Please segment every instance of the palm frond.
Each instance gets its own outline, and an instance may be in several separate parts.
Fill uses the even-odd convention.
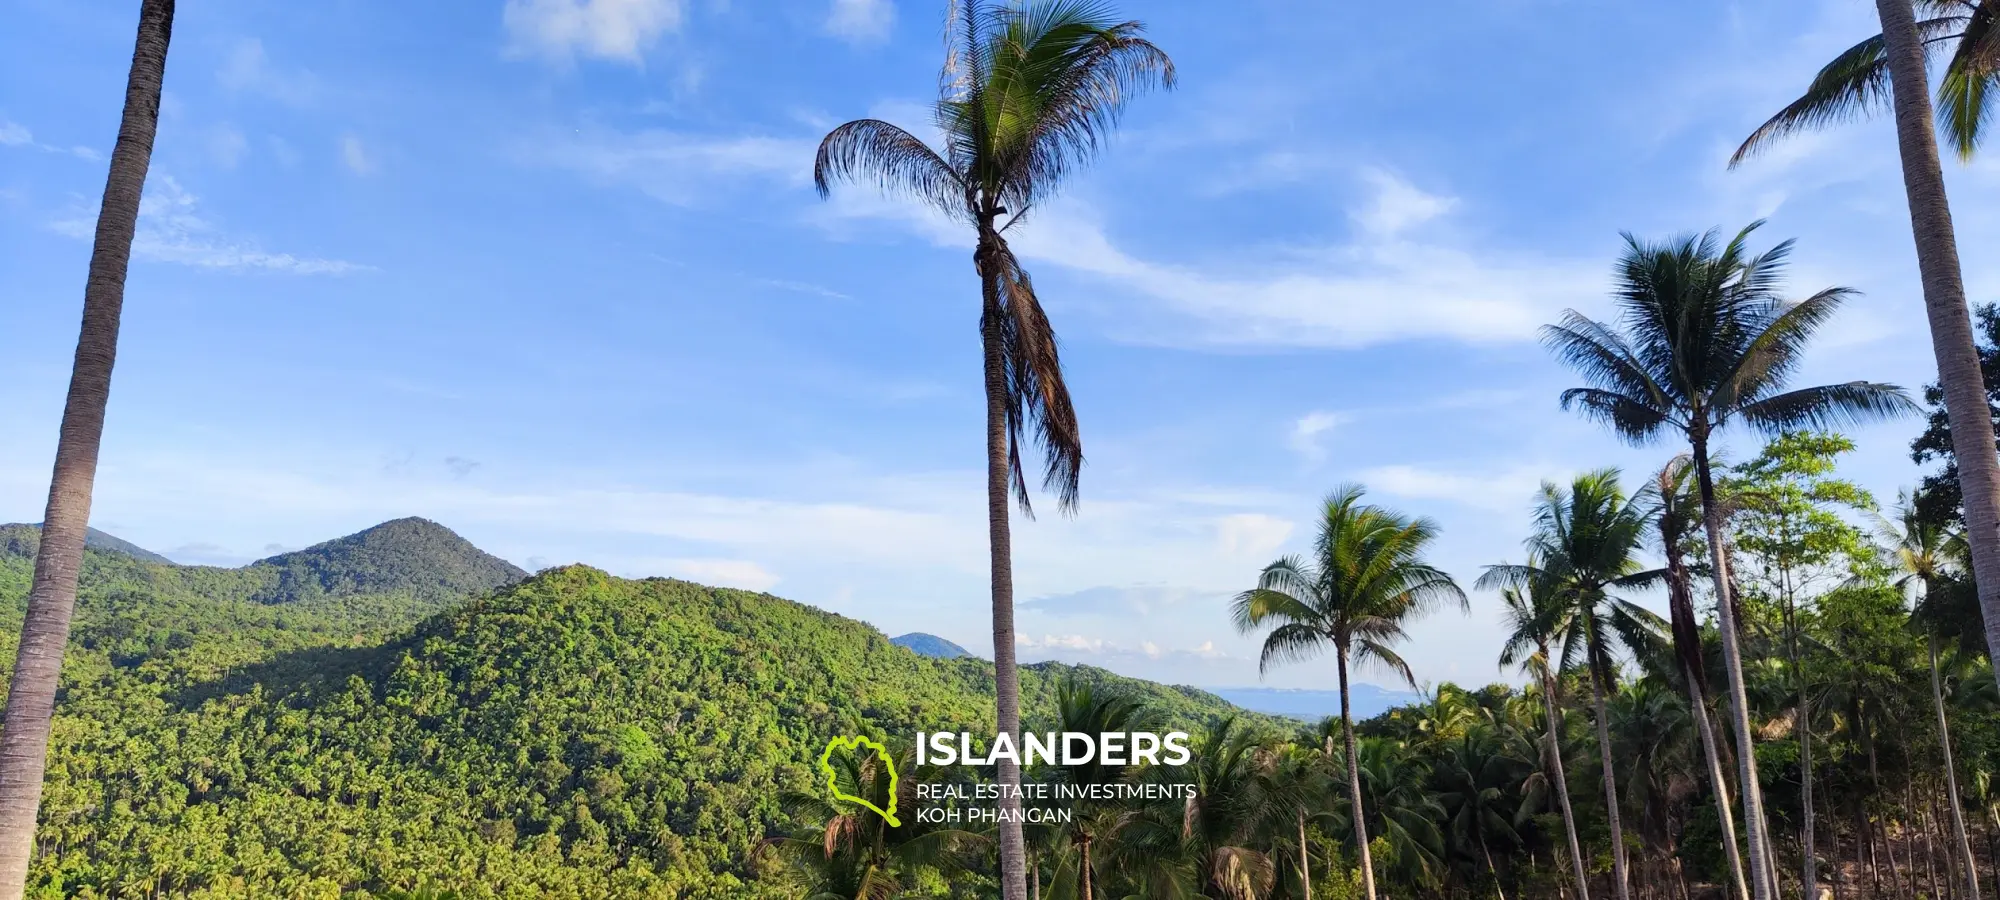
[[[1766,398],[1742,407],[1739,413],[1745,421],[1764,433],[1774,435],[1796,430],[1828,430],[1846,426],[1872,423],[1915,413],[1920,409],[1900,387],[1890,384],[1856,381],[1801,389]]]
[[[1891,94],[1884,39],[1878,33],[1843,51],[1818,72],[1801,97],[1791,103],[1758,127],[1730,157],[1731,168],[1778,140],[1794,134],[1860,118],[1887,108]],[[1967,24],[1965,15],[1949,15],[1920,20],[1917,29],[1928,47],[1950,39]]]
[[[822,198],[829,195],[833,182],[875,180],[884,191],[906,194],[951,215],[962,217],[966,214],[964,185],[952,167],[923,141],[900,127],[878,119],[860,119],[840,125],[824,138],[817,153],[814,169],[815,188]]]

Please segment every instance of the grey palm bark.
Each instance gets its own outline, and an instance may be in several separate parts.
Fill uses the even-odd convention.
[[[1692,448],[1716,595],[1720,642],[1723,650],[1729,691],[1727,708],[1738,747],[1737,759],[1744,809],[1752,887],[1755,900],[1774,900],[1776,894],[1761,795],[1754,758],[1754,741],[1749,722],[1747,693],[1742,672],[1742,660],[1724,545],[1721,511],[1716,499],[1705,434],[1696,434]]]
[[[1747,900],[1749,891],[1738,846],[1733,812],[1726,782],[1719,756],[1714,730],[1708,714],[1704,695],[1694,672],[1686,674],[1689,686],[1691,709],[1695,716],[1724,840],[1724,848],[1736,897],[1740,900]]]
[[[2000,463],[1972,331],[1955,236],[1938,151],[1923,50],[1910,0],[1876,0],[1891,78],[1891,92],[1902,167],[1928,321],[1957,462],[1967,524],[1967,534],[1989,653],[2000,658]]]
[[[34,838],[60,672],[74,606],[115,357],[129,259],[157,126],[162,86],[175,6],[173,0],[143,0],[118,137],[112,154],[89,266],[81,327],[59,438],[30,594],[0,734],[0,900],[22,898],[35,845]]]
[[[995,662],[997,731],[1009,735],[1016,747],[1020,740],[1019,685],[1015,646],[1009,494],[1012,469],[1007,428],[1007,391],[995,250],[986,236],[991,230],[991,219],[981,222],[981,241],[974,260],[982,281],[983,310],[981,327],[987,416],[986,439],[992,622]],[[1019,815],[1021,804],[1019,796],[1007,796],[1005,791],[998,802],[1003,897],[1007,900],[1027,900],[1024,836]],[[1002,785],[1020,785],[1019,765],[1005,758],[999,762],[998,778]]]
[[[1970,847],[1955,770],[1956,766],[1942,689],[1936,636],[1932,633],[1928,638],[1929,661],[1935,713],[1938,725],[1955,845],[1967,882],[1969,900],[1979,900],[1981,895],[1976,864]]]
[[[1560,742],[1561,714],[1556,699],[1556,685],[1554,679],[1544,671],[1544,697],[1548,727],[1547,763],[1551,768],[1551,776],[1556,786],[1569,847],[1569,853],[1579,900],[1589,900],[1588,879],[1581,852],[1572,805],[1567,787],[1566,771],[1560,755]],[[1541,649],[1544,660],[1549,658],[1548,649],[1545,645]]]
[[[1616,779],[1613,765],[1607,706],[1604,694],[1604,687],[1596,666],[1597,648],[1592,646],[1590,675],[1596,718],[1596,727],[1607,807],[1607,818],[1612,841],[1614,886],[1619,900],[1629,900],[1629,882]],[[1589,637],[1594,646],[1597,639],[1594,627]]]
[[[1355,834],[1366,900],[1376,900],[1377,895],[1367,833],[1358,762],[1358,746],[1353,726],[1349,696],[1348,647],[1343,643],[1336,646],[1336,652],[1343,735],[1348,773],[1351,817]]]

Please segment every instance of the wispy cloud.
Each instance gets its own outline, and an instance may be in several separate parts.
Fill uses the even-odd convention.
[[[1541,465],[1523,465],[1496,471],[1471,471],[1400,464],[1371,468],[1362,473],[1361,479],[1372,488],[1381,492],[1406,498],[1440,500],[1490,510],[1515,514],[1527,504],[1540,484],[1556,467]]]
[[[737,559],[668,559],[660,562],[660,568],[686,579],[706,584],[758,592],[768,591],[783,579],[756,562]]]
[[[344,261],[264,251],[250,241],[226,237],[213,223],[198,213],[199,198],[182,187],[172,176],[156,173],[150,180],[142,204],[138,230],[133,241],[133,254],[140,259],[214,269],[275,271],[311,275],[337,275],[369,270],[373,267]],[[56,232],[87,241],[94,236],[95,220],[89,213],[81,210],[50,225]]]
[[[1030,657],[1051,658],[1094,658],[1139,657],[1151,660],[1186,659],[1195,660],[1217,660],[1233,658],[1230,654],[1217,648],[1213,641],[1205,641],[1196,646],[1181,648],[1166,647],[1152,641],[1128,643],[1079,634],[1046,634],[1041,636],[1021,635],[1017,637],[1017,648]]]
[[[510,50],[516,54],[540,56],[555,61],[568,61],[579,55],[635,63],[642,62],[644,54],[665,34],[677,31],[683,20],[682,0],[508,0],[503,12],[503,22],[511,41]]]
[[[306,70],[284,69],[273,65],[260,38],[245,38],[235,44],[216,73],[217,80],[225,89],[241,93],[255,94],[293,106],[307,106],[313,101],[319,89],[318,79]]]
[[[99,160],[103,156],[91,147],[79,146],[62,147],[37,140],[31,130],[25,126],[10,120],[0,118],[0,147],[13,147],[39,150],[44,152],[68,155],[87,160]]]
[[[1337,427],[1351,420],[1346,414],[1328,411],[1313,411],[1302,416],[1294,422],[1289,441],[1293,450],[1309,461],[1316,462],[1324,460],[1326,453],[1322,438]]]
[[[565,168],[608,183],[629,184],[662,201],[677,204],[690,204],[718,189],[718,178],[746,176],[802,184],[809,178],[816,143],[808,139],[753,136],[721,137],[663,130],[624,133],[595,129],[581,129],[567,134],[553,134],[523,145],[521,155],[530,161]]]
[[[829,33],[851,42],[877,42],[887,39],[893,27],[895,19],[895,8],[891,0],[833,0],[825,28]]]
[[[367,176],[377,171],[377,162],[361,138],[353,134],[347,134],[342,137],[339,144],[340,154],[343,165],[351,172],[357,175]]]

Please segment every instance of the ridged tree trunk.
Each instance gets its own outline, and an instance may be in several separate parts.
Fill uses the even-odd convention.
[[[1596,625],[1592,625],[1589,637],[1591,644],[1590,653],[1592,660],[1589,672],[1596,716],[1595,726],[1598,739],[1612,849],[1614,886],[1619,900],[1629,900],[1629,883],[1616,780],[1612,756],[1607,707],[1603,685],[1596,663],[1600,653],[1597,643]]]
[[[1953,753],[1938,661],[1937,637],[1933,633],[1928,639],[1931,683],[1938,727],[1956,850],[1966,876],[1968,891],[1966,895],[1971,900],[1979,900],[1980,890],[1976,865],[1973,857],[1963,816],[1960,796],[1955,771],[1956,765]]]
[[[1546,759],[1555,783],[1563,817],[1575,882],[1579,900],[1589,900],[1587,873],[1581,852],[1572,805],[1567,786],[1566,770],[1560,756],[1561,712],[1556,700],[1556,683],[1546,671],[1543,675],[1548,737]],[[1541,648],[1544,661],[1549,658],[1548,649],[1545,645]]]
[[[88,271],[80,333],[59,438],[26,614],[0,732],[0,900],[22,898],[32,854],[56,696],[76,594],[116,350],[128,264],[155,135],[174,10],[174,0],[143,0],[118,136],[111,159]]]
[[[1876,0],[1890,73],[1895,124],[1927,316],[1957,463],[1967,525],[1967,536],[1990,656],[2000,659],[2000,472],[1989,406],[1973,336],[1954,231],[1940,163],[1922,45],[1910,0]]]
[[[1305,821],[1303,807],[1297,811],[1297,824],[1299,836],[1299,864],[1303,890],[1303,900],[1312,900],[1312,882],[1310,869]]]
[[[1079,867],[1080,881],[1080,894],[1081,900],[1094,900],[1094,875],[1092,863],[1092,838],[1087,832],[1081,836],[1079,843],[1080,861]]]
[[[1018,748],[1020,735],[1019,684],[1016,658],[1009,514],[1010,458],[1006,418],[1007,378],[1003,356],[997,267],[991,257],[997,250],[988,236],[991,221],[983,223],[975,261],[982,280],[983,306],[981,324],[987,415],[986,438],[992,620],[995,665],[997,730],[1010,736]],[[1026,868],[1020,797],[1004,791],[997,803],[999,815],[1001,882],[1004,900],[1027,900]],[[998,777],[1001,785],[1020,786],[1019,763],[1003,759],[998,763]]]
[[[1714,732],[1700,684],[1694,672],[1686,672],[1691,709],[1695,715],[1700,739],[1714,795],[1720,826],[1723,834],[1725,855],[1736,896],[1739,900],[1748,900],[1749,893],[1737,840],[1734,817]]]
[[[1754,900],[1774,900],[1776,889],[1771,880],[1768,844],[1754,754],[1754,742],[1750,724],[1733,596],[1729,589],[1728,568],[1724,555],[1722,516],[1716,500],[1704,433],[1695,433],[1691,441],[1716,594],[1720,641],[1722,646],[1729,693],[1726,704],[1737,743],[1737,759]]]
[[[1358,745],[1353,727],[1349,694],[1348,649],[1346,642],[1336,642],[1336,652],[1343,735],[1347,763],[1352,822],[1358,849],[1357,853],[1363,876],[1364,897],[1368,900],[1376,900],[1377,896],[1367,833],[1358,762]]]
[[[1816,841],[1816,814],[1813,791],[1814,786],[1811,735],[1811,704],[1800,655],[1796,609],[1791,590],[1787,586],[1784,604],[1784,615],[1788,638],[1789,663],[1796,682],[1796,712],[1794,728],[1800,754],[1802,823],[1801,827],[1802,877],[1803,890],[1808,898],[1817,898],[1818,868]]]

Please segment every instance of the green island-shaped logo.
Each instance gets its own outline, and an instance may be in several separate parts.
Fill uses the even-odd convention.
[[[836,737],[830,741],[820,757],[819,768],[825,774],[828,788],[833,798],[859,804],[880,814],[891,827],[900,827],[900,822],[895,813],[897,807],[898,777],[893,760],[884,745],[863,737]],[[889,776],[888,797],[888,806],[885,810],[864,798],[848,794],[840,790],[831,758],[836,749],[858,750],[864,746],[873,750],[886,768]]]

